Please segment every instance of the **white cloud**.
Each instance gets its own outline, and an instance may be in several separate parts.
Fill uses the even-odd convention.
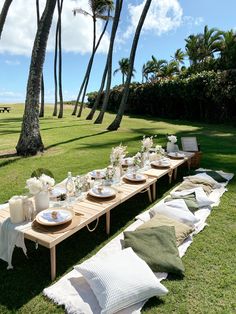
[[[203,24],[204,22],[204,21],[203,17],[195,17],[195,18],[191,16],[184,16],[183,19],[184,24],[187,24],[189,26],[199,26]]]
[[[11,66],[15,66],[20,65],[20,61],[16,60],[8,60],[8,59],[4,61],[5,63],[6,64]]]
[[[23,55],[30,56],[32,50],[36,29],[36,14],[35,1],[29,0],[20,0],[16,1],[13,1],[10,7],[4,28],[2,33],[0,49],[0,53],[9,53],[15,55]],[[66,0],[63,7],[62,22],[63,50],[67,52],[71,52],[84,54],[91,51],[92,43],[92,33],[93,35],[91,18],[79,14],[74,17],[72,11],[76,7],[81,7],[86,10],[88,10],[88,0]],[[53,52],[54,48],[55,29],[57,13],[57,8],[55,8],[55,14],[52,27],[49,38],[48,45],[48,50]],[[99,52],[103,53],[107,51],[109,41],[108,34],[105,34],[102,43],[101,43]],[[40,10],[42,14],[46,2],[45,0],[40,0]],[[102,22],[98,20],[97,27],[98,34],[100,34],[102,27]],[[4,0],[0,0],[0,11],[3,5]]]
[[[149,31],[154,32],[156,35],[160,35],[176,28],[180,26],[182,22],[183,12],[182,8],[177,0],[153,0],[151,4],[145,21],[143,27],[143,31]],[[144,6],[145,1],[142,1],[142,3],[135,5],[129,4],[128,9],[130,17],[130,24],[125,33],[124,32],[124,37],[127,38],[133,33],[136,27],[142,11]]]

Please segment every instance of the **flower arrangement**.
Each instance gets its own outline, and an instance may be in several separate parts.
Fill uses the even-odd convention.
[[[133,158],[133,162],[134,166],[138,166],[138,168],[141,164],[142,160],[142,156],[140,152],[138,152]]]
[[[165,153],[165,150],[163,149],[161,145],[156,145],[155,149],[156,147],[156,152],[158,155],[162,155],[162,157]]]
[[[126,148],[128,147],[126,146],[122,146],[122,144],[120,144],[120,145],[114,148],[112,148],[112,151],[110,155],[110,159],[111,163],[113,166],[117,166],[121,165],[122,160],[125,156],[127,153]]]
[[[31,178],[26,181],[26,188],[28,188],[30,193],[33,195],[35,195],[42,191],[47,190],[53,186],[54,186],[55,182],[55,180],[49,176],[42,174],[39,178],[35,177]]]
[[[170,136],[167,136],[169,142],[173,143],[174,145],[177,141],[177,137],[173,135],[168,135]]]
[[[149,137],[147,137],[143,136],[143,138],[141,142],[142,145],[141,150],[143,152],[148,152],[149,150],[153,145],[153,136]]]

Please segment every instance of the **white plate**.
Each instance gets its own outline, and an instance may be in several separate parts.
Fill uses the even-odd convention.
[[[74,215],[73,211],[65,209],[51,208],[53,209],[47,209],[42,211],[38,213],[36,217],[36,221],[40,224],[49,226],[53,226],[63,224],[71,220],[73,220],[72,219]],[[57,218],[53,218],[52,213],[52,212],[56,212],[57,214]]]
[[[136,174],[135,178],[132,173],[129,173],[125,175],[124,178],[128,179],[130,181],[138,182],[146,180],[146,176],[145,176],[142,174]]]
[[[50,192],[50,197],[55,198],[56,198],[63,194],[66,194],[66,189],[61,187],[54,187]]]
[[[97,187],[93,187],[95,188],[90,189],[88,193],[92,196],[102,198],[112,197],[112,196],[116,195],[116,194],[115,190],[109,187],[103,187],[101,191],[99,191]]]
[[[165,168],[169,168],[171,164],[170,163],[169,161],[155,161],[151,162],[151,166],[152,165],[155,167]]]
[[[185,158],[185,154],[176,152],[172,152],[168,153],[168,156],[172,158],[182,159]]]
[[[94,170],[88,173],[90,174],[92,178],[97,179],[101,179],[105,178],[105,174],[106,175],[104,170],[98,169],[99,170]]]
[[[133,158],[131,157],[126,157],[128,158],[124,158],[122,161],[122,166],[132,166],[133,164]]]

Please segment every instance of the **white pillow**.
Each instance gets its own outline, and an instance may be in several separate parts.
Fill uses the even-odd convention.
[[[177,220],[190,226],[191,226],[200,221],[191,212],[186,205],[183,199],[176,199],[165,203],[163,202],[160,203],[155,205],[154,207],[150,209],[150,215],[152,218],[156,214],[158,213]]]
[[[183,190],[181,191],[176,191],[170,192],[170,195],[176,197],[180,197],[185,196],[190,194],[195,193],[197,204],[198,202],[199,207],[202,207],[209,206],[214,203],[206,194],[202,187],[195,187],[197,188]]]
[[[99,304],[102,309],[101,313],[104,314],[114,313],[125,308],[154,296],[160,296],[165,295],[168,291],[159,281],[145,262],[135,254],[131,248],[127,248],[103,259],[96,258],[96,257],[86,261],[80,265],[73,267],[82,274],[90,286],[97,299]]]

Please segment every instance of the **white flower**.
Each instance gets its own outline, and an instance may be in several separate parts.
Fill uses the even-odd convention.
[[[141,160],[142,156],[140,152],[139,152],[137,153],[136,154],[133,158],[133,162],[135,166],[139,166],[141,164],[142,158]]]
[[[35,177],[32,178],[28,179],[26,182],[27,187],[26,185],[26,187],[30,190],[28,191],[33,195],[34,195],[40,192],[41,190],[42,192],[43,187],[43,183]]]
[[[39,178],[40,181],[45,185],[49,187],[50,187],[54,186],[55,182],[55,180],[49,176],[44,174],[42,174]]]
[[[153,137],[151,136],[152,137],[147,137],[143,136],[143,140],[141,141],[142,145],[142,152],[146,152],[150,150],[149,149],[153,146]]]
[[[27,180],[26,182],[26,186],[29,190],[29,192],[33,195],[37,194],[42,191],[51,187],[54,186],[55,182],[55,180],[49,176],[43,174],[38,178],[34,177]]]
[[[171,136],[168,136],[168,140],[172,143],[173,143],[173,144],[177,142],[177,137],[173,135],[169,135]]]
[[[112,164],[116,165],[120,165],[122,161],[122,160],[125,156],[127,153],[126,149],[128,147],[126,146],[122,146],[120,143],[120,145],[114,148],[112,148],[112,151],[110,155],[110,160]]]
[[[156,145],[156,153],[163,155],[164,155],[165,151],[162,147],[161,145]]]

